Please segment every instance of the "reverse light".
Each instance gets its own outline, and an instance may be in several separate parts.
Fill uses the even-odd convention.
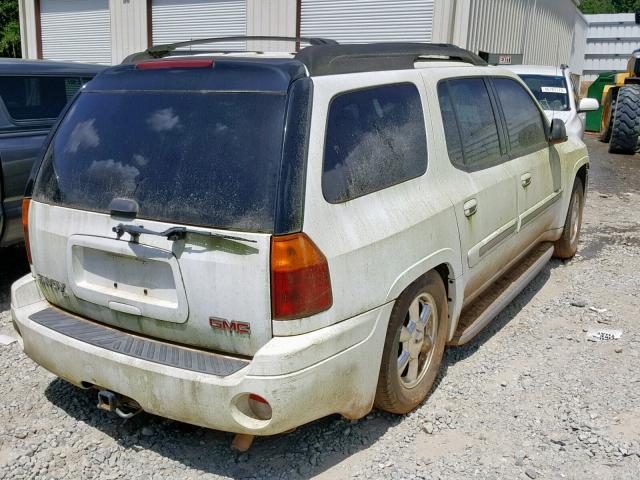
[[[214,63],[214,59],[189,59],[187,60],[156,60],[148,61],[136,64],[136,69],[143,70],[170,69],[200,68],[213,68]]]
[[[24,197],[22,204],[22,224],[25,244],[27,257],[29,264],[32,264],[32,260],[30,247],[29,234],[29,211],[31,199]]]
[[[332,291],[328,264],[325,256],[306,234],[302,233],[272,237],[271,254],[271,275],[272,315],[274,320],[290,320],[306,317],[329,309],[332,304]]]

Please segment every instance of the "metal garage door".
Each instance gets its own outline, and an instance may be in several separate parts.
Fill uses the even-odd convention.
[[[409,41],[430,42],[432,35],[434,0],[349,0],[302,0],[301,21],[301,36],[332,38],[342,43]]]
[[[193,39],[213,37],[246,35],[246,0],[153,0],[152,9],[153,43],[156,45]],[[246,42],[234,42],[232,43],[216,44],[216,48],[225,48],[241,50],[246,49]],[[196,49],[209,49],[213,48],[211,44],[192,48]]]
[[[42,41],[42,54],[44,59],[110,64],[112,60],[111,53],[111,30],[108,0],[41,0],[40,5]]]

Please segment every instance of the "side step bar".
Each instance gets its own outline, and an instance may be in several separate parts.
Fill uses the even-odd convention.
[[[553,244],[546,242],[534,248],[527,256],[493,284],[490,288],[471,304],[463,308],[456,333],[448,345],[460,346],[470,341],[479,333],[527,286],[545,266],[553,255]]]

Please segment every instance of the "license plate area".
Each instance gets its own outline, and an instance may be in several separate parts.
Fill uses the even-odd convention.
[[[120,312],[142,317],[177,323],[185,323],[188,317],[188,306],[180,269],[176,257],[168,250],[108,238],[77,235],[69,237],[67,248],[67,273],[71,290],[77,298]]]

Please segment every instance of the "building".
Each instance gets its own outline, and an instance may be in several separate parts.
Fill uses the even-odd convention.
[[[589,26],[587,34],[584,80],[589,81],[595,80],[600,73],[616,71],[621,72],[626,70],[628,61],[632,52],[640,47],[640,26],[636,22],[634,14],[604,14],[600,15],[586,15]]]
[[[579,0],[204,0],[20,0],[22,44],[24,57],[115,64],[132,52],[143,50],[152,45],[204,37],[249,35],[296,36],[318,36],[332,38],[341,42],[398,41],[438,42],[453,43],[476,52],[484,52],[498,63],[532,63],[550,65],[569,63],[575,50],[574,39]],[[290,50],[290,46],[275,42],[233,42],[228,48],[245,48],[263,50]]]

